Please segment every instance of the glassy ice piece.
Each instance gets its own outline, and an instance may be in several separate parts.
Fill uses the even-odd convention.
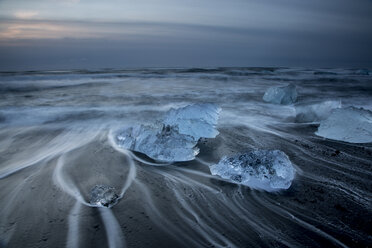
[[[232,182],[245,185],[253,188],[266,190],[267,191],[273,191],[281,189],[287,189],[290,187],[295,174],[295,170],[287,155],[283,152],[278,150],[258,150],[247,153],[237,155],[230,157],[223,157],[218,164],[210,166],[211,175],[217,175]]]
[[[295,102],[296,102],[297,96],[296,86],[292,84],[287,85],[289,86],[279,87],[272,87],[267,90],[264,95],[263,98],[264,101],[276,104],[291,104]]]
[[[335,109],[329,117],[325,120],[321,121],[318,130],[315,134],[319,136],[331,139],[343,141],[353,143],[368,143],[372,142],[372,112],[368,110],[361,108],[350,107],[346,108]]]
[[[216,137],[219,133],[216,128],[217,123],[221,109],[221,108],[214,104],[194,104],[188,106],[176,109],[171,109],[165,114],[163,122],[166,125],[172,126],[178,129],[178,133],[189,135],[193,137],[197,140],[201,137],[210,138]]]
[[[125,129],[117,137],[117,142],[120,147],[131,150],[143,153],[156,160],[166,162],[187,161],[195,159],[195,156],[199,153],[199,149],[195,146],[201,137],[212,138],[219,134],[216,128],[217,121],[219,116],[220,109],[217,105],[211,104],[193,104],[182,108],[169,110],[165,115],[161,124],[151,125],[139,125]]]
[[[116,193],[114,188],[106,185],[95,185],[91,191],[90,203],[98,207],[107,207],[109,208],[113,206],[117,203],[118,199],[118,195]]]
[[[126,149],[127,149],[143,153],[155,160],[166,162],[185,161],[193,160],[200,150],[196,146],[198,140],[188,135],[180,134],[174,127],[162,125],[154,126],[136,125],[138,126],[131,127],[124,130],[117,136],[118,145]]]
[[[318,122],[327,118],[328,118],[334,109],[341,108],[341,101],[329,100],[330,101],[326,101],[322,102],[296,106],[296,116],[295,121],[298,122],[302,123],[311,122]]]

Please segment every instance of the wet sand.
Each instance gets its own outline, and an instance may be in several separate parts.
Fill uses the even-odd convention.
[[[204,139],[199,144],[201,151],[198,160],[159,167],[140,162],[136,156],[148,162],[154,162],[142,155],[120,151],[111,143],[109,130],[92,130],[88,133],[57,129],[35,128],[2,130],[0,135],[3,142],[9,137],[7,149],[1,148],[1,171],[5,167],[14,168],[14,160],[17,159],[17,166],[25,165],[20,171],[10,172],[0,180],[0,196],[3,202],[0,212],[1,224],[0,228],[2,247],[115,247],[119,246],[136,247],[222,247],[248,247],[257,246],[266,247],[307,246],[318,247],[367,246],[371,244],[370,218],[371,214],[370,188],[371,145],[354,145],[326,140],[314,136],[307,140],[289,140],[237,126],[233,130],[222,129],[216,139]],[[290,190],[274,193],[262,192],[222,181],[211,176],[206,165],[217,161],[227,151],[233,153],[242,151],[240,142],[253,143],[258,147],[281,149],[289,155],[297,170],[297,174]],[[94,208],[83,204],[89,203],[90,191],[97,184],[110,185],[123,194],[118,204],[110,209]],[[303,128],[293,128],[292,132],[311,133],[314,127],[305,124]],[[250,140],[242,140],[237,136],[239,132],[249,133]],[[59,150],[52,144],[57,141],[61,145],[67,145]],[[51,146],[52,151],[41,154]]]

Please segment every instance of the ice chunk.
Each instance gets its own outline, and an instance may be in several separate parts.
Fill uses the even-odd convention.
[[[116,204],[118,200],[118,196],[116,193],[114,188],[106,185],[95,185],[91,191],[91,194],[90,203],[95,206],[100,207],[107,207],[109,208]]]
[[[143,153],[153,159],[164,162],[185,161],[193,160],[200,150],[196,146],[197,140],[188,135],[180,134],[174,127],[162,125],[152,126],[139,125],[137,126],[131,127],[124,130],[117,136],[118,145],[126,149],[127,149]]]
[[[319,136],[331,139],[343,141],[353,143],[368,143],[372,142],[372,112],[368,110],[361,108],[350,107],[346,108],[335,109],[329,117],[325,120],[321,121],[318,130],[315,134]]]
[[[264,95],[263,98],[264,101],[276,104],[291,104],[295,102],[296,102],[297,96],[296,86],[292,84],[282,87],[272,87],[267,90]]]
[[[337,108],[341,108],[341,101],[329,100],[330,101],[326,101],[322,102],[296,106],[296,116],[295,121],[298,122],[302,123],[309,122],[318,122],[325,119],[331,114],[333,110]]]
[[[216,126],[220,110],[219,106],[212,104],[193,104],[182,108],[169,110],[165,115],[161,122],[154,125],[140,125],[128,128],[122,131],[117,137],[118,145],[126,149],[143,153],[156,160],[165,162],[186,161],[193,160],[200,150],[196,147],[198,141],[201,137],[210,138],[215,137],[218,133]]]
[[[212,175],[217,175],[223,178],[238,184],[242,184],[253,188],[266,190],[267,191],[273,191],[281,189],[287,189],[290,187],[291,183],[294,178],[295,170],[288,157],[284,152],[277,150],[258,150],[230,157],[223,157],[218,164],[215,164],[209,167]]]
[[[217,105],[213,104],[193,104],[182,108],[174,109],[173,108],[166,113],[164,117],[163,124],[171,126],[177,128],[179,133],[189,135],[193,137],[197,140],[201,137],[210,138],[216,137],[219,133],[216,128],[217,123],[219,115],[219,113],[221,110]]]

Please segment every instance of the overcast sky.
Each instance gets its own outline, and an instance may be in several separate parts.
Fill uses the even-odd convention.
[[[204,67],[227,66],[285,66],[308,67],[372,67],[372,1],[368,0],[186,0],[137,0],[133,1],[115,0],[0,0],[0,70],[85,69],[143,67]]]

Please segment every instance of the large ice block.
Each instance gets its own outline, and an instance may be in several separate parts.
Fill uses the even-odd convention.
[[[193,160],[200,150],[196,147],[198,140],[202,137],[209,138],[213,138],[219,133],[216,128],[220,109],[216,104],[194,104],[188,106],[176,109],[173,108],[166,112],[163,119],[152,125],[139,125],[125,129],[117,137],[117,142],[120,147],[131,150],[143,153],[152,158],[158,161],[168,162],[185,161]]]
[[[268,89],[265,93],[262,99],[266,102],[277,104],[291,104],[295,102],[296,102],[297,96],[296,86],[292,84],[282,87],[272,87]]]
[[[326,119],[320,122],[320,126],[315,134],[319,136],[331,139],[343,141],[353,143],[368,143],[372,142],[372,112],[362,108],[348,107],[346,108],[335,109],[330,116]]]
[[[171,126],[177,128],[179,133],[189,135],[197,139],[201,137],[210,138],[216,137],[219,133],[216,128],[217,123],[219,115],[219,113],[221,110],[217,105],[213,104],[195,104],[176,109],[172,109],[167,112],[164,117],[163,124]]]
[[[324,101],[319,103],[314,103],[303,105],[296,106],[296,116],[295,121],[298,122],[302,123],[311,122],[318,122],[327,118],[328,118],[334,109],[341,108],[341,101],[329,100],[328,101]]]
[[[128,128],[122,131],[117,137],[118,145],[126,149],[127,149],[143,153],[155,160],[165,162],[186,161],[193,160],[200,150],[196,146],[197,142],[198,141],[191,136],[179,133],[174,127],[162,125],[150,126],[140,125]]]
[[[283,189],[287,189],[290,187],[295,174],[295,170],[287,155],[283,152],[278,150],[257,150],[242,154],[237,155],[230,157],[223,157],[218,164],[211,165],[210,168],[212,175],[216,175],[234,183],[246,185],[252,188],[261,189],[268,191],[273,191]]]

